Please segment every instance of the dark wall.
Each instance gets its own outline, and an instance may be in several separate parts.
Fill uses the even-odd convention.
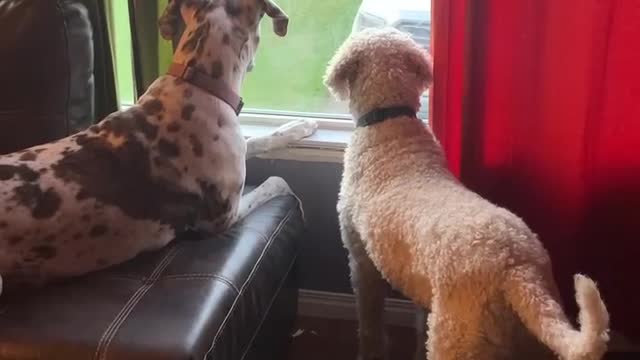
[[[298,265],[300,288],[323,291],[346,293],[350,293],[349,272],[347,264],[347,253],[343,246],[340,238],[336,207],[339,186],[342,170],[342,164],[334,163],[308,162],[277,160],[252,159],[247,162],[247,184],[259,184],[270,176],[279,176],[285,179],[303,203],[308,226],[308,235],[304,238]]]

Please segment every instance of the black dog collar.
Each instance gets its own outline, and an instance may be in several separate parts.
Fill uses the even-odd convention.
[[[402,116],[416,117],[416,111],[412,108],[408,106],[392,106],[394,107],[381,108],[375,109],[369,112],[357,119],[356,124],[357,127],[364,127],[372,125],[377,123],[382,122],[390,118]]]

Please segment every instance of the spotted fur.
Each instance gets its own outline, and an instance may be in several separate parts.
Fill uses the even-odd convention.
[[[59,140],[0,157],[0,273],[6,286],[33,285],[90,272],[129,260],[141,252],[164,247],[181,232],[191,229],[217,233],[231,225],[239,216],[240,200],[244,184],[247,146],[239,128],[235,112],[226,103],[180,79],[165,75],[155,80],[133,107],[112,114],[83,131]],[[177,36],[177,22],[183,22],[184,30],[173,61],[191,65],[225,81],[238,93],[246,69],[250,67],[258,43],[247,40],[258,38],[258,22],[267,9],[268,0],[171,0],[159,22],[160,33],[165,37]],[[308,136],[316,128],[307,124],[299,135]]]

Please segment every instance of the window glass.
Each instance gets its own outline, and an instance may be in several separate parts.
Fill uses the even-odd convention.
[[[373,27],[393,26],[412,35],[415,40],[427,49],[430,43],[431,23],[430,18],[431,0],[274,0],[290,17],[288,36],[281,38],[274,34],[266,16],[262,23],[262,35],[254,69],[246,76],[242,91],[246,106],[244,112],[303,113],[326,116],[347,114],[347,103],[334,101],[321,81],[327,64],[338,48],[351,32]],[[168,42],[162,41],[158,48],[158,71],[165,72],[171,58],[171,48]],[[426,118],[428,98],[426,92],[422,99],[420,118]],[[120,78],[130,75],[125,71],[118,71],[119,85],[129,86],[130,80]],[[162,12],[167,0],[157,0],[158,12]],[[118,12],[126,15],[126,1],[112,1],[125,7]],[[116,57],[127,56],[127,52],[116,48]],[[117,61],[118,66],[123,66],[127,60]],[[127,46],[125,38],[117,46]]]

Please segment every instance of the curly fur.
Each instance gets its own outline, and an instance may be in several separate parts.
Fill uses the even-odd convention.
[[[384,279],[422,307],[429,308],[427,350],[429,359],[445,360],[462,359],[516,359],[553,357],[549,349],[565,360],[600,359],[607,349],[609,316],[594,281],[584,276],[576,275],[575,286],[581,329],[576,330],[564,314],[553,277],[550,259],[541,242],[520,218],[465,188],[448,170],[441,147],[429,128],[415,118],[399,117],[370,126],[356,128],[344,157],[344,171],[339,198],[338,209],[343,241],[348,250],[354,290],[357,296],[360,325],[360,359],[380,359],[386,356],[385,341],[382,325],[382,299],[385,293]],[[325,84],[336,97],[349,99],[354,118],[375,108],[396,105],[407,105],[418,109],[419,96],[431,81],[431,62],[427,54],[405,34],[395,30],[366,30],[354,35],[340,47],[327,69]]]

